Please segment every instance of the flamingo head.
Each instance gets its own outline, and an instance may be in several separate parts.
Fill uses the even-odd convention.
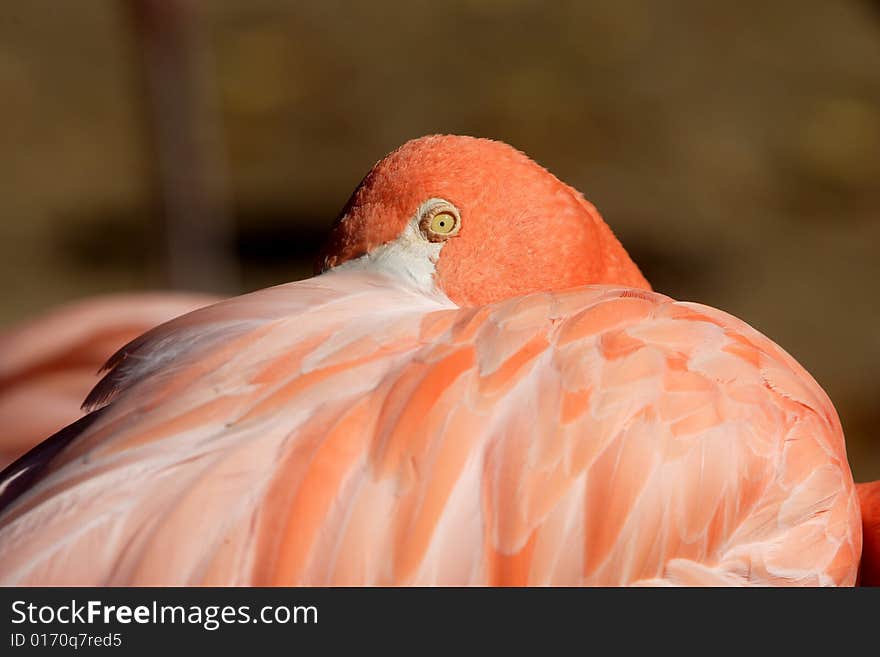
[[[550,291],[592,284],[608,284],[650,289],[649,285],[597,211],[582,195],[514,148],[499,141],[462,136],[430,136],[408,142],[377,163],[359,185],[343,209],[315,266],[318,273],[334,269],[359,268],[381,270],[406,280],[428,292],[441,292],[458,306],[476,306],[537,291]]]

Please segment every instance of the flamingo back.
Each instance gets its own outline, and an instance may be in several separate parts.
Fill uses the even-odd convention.
[[[787,353],[746,324],[720,311],[641,290],[604,286],[538,293],[475,308],[458,308],[445,299],[414,292],[376,273],[332,271],[311,280],[279,286],[210,306],[158,327],[119,352],[88,402],[103,413],[45,467],[35,484],[12,500],[0,517],[2,584],[209,585],[827,585],[855,583],[861,546],[859,507],[838,418],[825,393]]]

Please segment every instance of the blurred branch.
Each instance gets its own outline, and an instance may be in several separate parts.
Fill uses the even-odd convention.
[[[231,293],[238,290],[239,273],[232,251],[234,227],[227,200],[225,162],[222,132],[214,99],[211,55],[200,39],[198,13],[195,0],[129,0],[130,13],[143,64],[150,109],[151,130],[158,163],[163,212],[161,222],[164,244],[167,284],[174,288]]]

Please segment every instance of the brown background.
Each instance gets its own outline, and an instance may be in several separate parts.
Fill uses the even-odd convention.
[[[403,141],[426,133],[453,132],[501,138],[526,151],[595,202],[658,290],[679,298],[708,303],[741,317],[780,343],[808,368],[833,398],[843,421],[856,478],[880,478],[880,300],[876,288],[880,265],[880,3],[866,0],[790,0],[707,3],[701,0],[578,2],[475,0],[442,3],[226,0],[207,3],[35,0],[4,5],[0,23],[0,321],[4,325],[66,300],[105,291],[174,287],[233,293],[305,276],[320,237],[369,165]]]

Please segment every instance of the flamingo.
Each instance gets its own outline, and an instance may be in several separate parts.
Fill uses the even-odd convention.
[[[204,294],[177,292],[141,292],[101,295],[70,302],[0,332],[0,428],[0,468],[12,462],[46,437],[82,417],[81,402],[94,384],[95,373],[115,351],[150,328],[200,307],[216,302],[220,298]]]
[[[880,480],[877,481],[857,484],[857,490],[859,497],[862,514],[863,534],[863,548],[859,576],[860,584],[864,586],[880,586]]]
[[[346,203],[318,259],[314,277],[218,302],[152,329],[116,353],[85,404],[90,413],[7,468],[0,484],[0,583],[26,585],[848,585],[856,583],[862,546],[862,518],[838,417],[826,393],[790,355],[754,329],[723,311],[655,293],[591,203],[521,152],[501,142],[447,134],[409,141],[373,167]]]

